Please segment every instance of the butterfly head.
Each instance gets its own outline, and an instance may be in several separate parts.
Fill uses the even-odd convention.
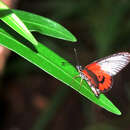
[[[82,71],[82,66],[78,65],[76,65],[76,67],[79,73]]]

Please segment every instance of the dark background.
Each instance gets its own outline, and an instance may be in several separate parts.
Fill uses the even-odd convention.
[[[123,115],[119,116],[115,115],[105,110],[94,104],[67,86],[46,73],[30,63],[16,54],[12,52],[7,61],[5,69],[0,81],[0,126],[0,130],[100,130],[129,130],[130,128],[130,64],[117,75],[114,78],[114,84],[112,89],[106,95],[121,111]],[[97,0],[52,0],[22,0],[17,2],[17,8],[23,10],[38,14],[56,21],[61,24],[73,33],[77,37],[78,41],[74,43],[53,38],[34,33],[38,41],[44,44],[74,65],[76,64],[75,62],[73,48],[77,48],[80,64],[84,66],[98,58],[118,52],[125,51],[130,52],[130,4],[129,0]]]

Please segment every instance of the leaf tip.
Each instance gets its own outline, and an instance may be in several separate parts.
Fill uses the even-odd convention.
[[[72,42],[77,42],[77,38],[73,36]]]
[[[123,114],[118,110],[116,113],[116,115],[120,115],[119,116]]]

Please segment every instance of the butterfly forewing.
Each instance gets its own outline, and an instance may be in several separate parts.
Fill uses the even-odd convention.
[[[101,59],[97,61],[96,62],[102,67],[100,68],[109,74],[109,75],[114,76],[115,75],[125,67],[130,61],[130,53],[126,52],[122,52],[120,53],[114,54],[110,56],[103,58],[105,59]]]

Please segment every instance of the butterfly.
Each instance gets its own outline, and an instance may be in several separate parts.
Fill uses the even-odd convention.
[[[104,93],[108,91],[112,88],[113,82],[113,76],[114,76],[118,73],[125,67],[129,64],[130,60],[130,53],[128,52],[120,52],[100,59],[93,62],[88,65],[87,65],[83,68],[79,65],[76,66],[77,69],[80,74],[74,77],[74,78],[81,77],[80,85],[82,85],[82,81],[85,80],[89,85],[91,89],[96,96],[98,96],[102,93]]]

